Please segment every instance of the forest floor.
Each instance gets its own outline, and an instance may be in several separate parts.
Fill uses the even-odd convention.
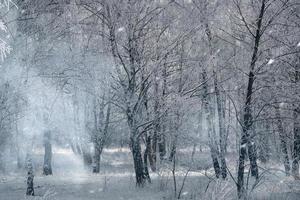
[[[103,153],[101,165],[101,173],[97,175],[91,173],[84,167],[80,158],[67,149],[55,149],[53,157],[53,176],[42,176],[41,169],[42,153],[36,152],[35,165],[36,169],[34,183],[36,197],[27,197],[24,195],[26,191],[26,173],[12,173],[0,176],[0,200],[23,200],[27,199],[42,200],[141,200],[171,200],[174,196],[174,187],[172,174],[170,169],[163,172],[151,174],[152,184],[148,184],[143,188],[136,188],[131,157],[131,155],[128,149],[108,149]],[[235,189],[233,181],[221,181],[216,183],[209,178],[211,174],[210,170],[206,171],[200,169],[196,170],[190,170],[183,186],[184,177],[189,168],[182,166],[176,170],[177,196],[182,187],[181,196],[182,199],[220,200],[225,199],[235,199]],[[265,175],[254,192],[249,195],[256,199],[262,200],[267,199],[284,199],[293,200],[300,199],[300,184],[289,178],[285,178],[282,172],[273,167],[272,170],[265,171]],[[192,162],[200,162],[202,166],[209,161],[209,157],[202,156],[202,161],[196,159]],[[184,152],[180,155],[184,158]],[[164,166],[165,169],[170,166]],[[206,168],[206,166],[201,167]]]

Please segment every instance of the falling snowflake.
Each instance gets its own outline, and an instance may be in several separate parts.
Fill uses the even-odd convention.
[[[297,45],[297,47],[300,47],[300,41]]]
[[[270,59],[267,64],[270,65],[274,63],[274,60],[272,59]]]
[[[124,27],[120,27],[120,29],[119,27],[117,31],[120,32],[122,32],[126,29]]]

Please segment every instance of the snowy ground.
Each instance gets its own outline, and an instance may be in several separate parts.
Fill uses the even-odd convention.
[[[80,158],[74,155],[71,151],[60,149],[54,152],[53,159],[53,176],[43,176],[40,169],[41,167],[36,161],[35,166],[39,169],[36,173],[34,181],[35,185],[35,193],[37,197],[32,199],[43,199],[42,197],[47,196],[45,199],[62,200],[86,200],[100,199],[123,200],[136,200],[143,199],[147,200],[162,199],[166,198],[166,193],[159,186],[159,179],[157,175],[153,174],[154,178],[153,183],[141,189],[136,189],[130,157],[130,152],[127,150],[120,151],[116,149],[107,151],[105,152],[102,160],[101,173],[98,175],[94,175],[85,169]],[[27,199],[24,195],[26,190],[25,174],[11,174],[8,176],[1,176],[0,191],[0,200],[16,200]],[[42,160],[38,154],[36,160]],[[113,158],[114,159],[109,162],[108,160]]]
[[[135,182],[132,169],[131,153],[126,149],[121,150],[117,149],[110,149],[105,151],[102,160],[101,173],[98,175],[94,175],[84,168],[82,161],[69,150],[63,149],[55,149],[53,157],[53,169],[54,175],[45,177],[41,175],[41,167],[37,161],[42,160],[42,155],[38,153],[35,158],[36,162],[35,190],[36,197],[28,198],[24,195],[26,190],[25,173],[21,174],[10,174],[6,176],[1,176],[0,183],[0,200],[21,200],[25,199],[56,200],[139,200],[165,200],[172,199],[173,191],[173,180],[171,175],[171,171],[166,170],[164,173],[151,175],[152,179],[152,184],[148,184],[145,188],[139,189],[135,187]],[[232,182],[229,182],[212,185],[206,190],[209,180],[201,170],[190,172],[182,191],[182,199],[221,199],[234,199],[235,193],[235,189]],[[256,190],[260,197],[255,199],[294,199],[292,200],[300,199],[300,184],[290,179],[283,178],[279,172],[272,172],[276,176],[266,176],[259,188]],[[186,171],[184,168],[178,170],[177,185],[177,191],[179,191],[182,185],[182,178]],[[256,195],[250,195],[255,197]]]

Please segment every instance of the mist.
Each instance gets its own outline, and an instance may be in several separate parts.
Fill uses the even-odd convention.
[[[70,200],[90,200],[94,199],[113,200],[173,200],[177,199],[208,200],[237,199],[241,200],[284,199],[299,200],[300,124],[300,3],[296,0],[115,0],[0,0],[0,200]]]

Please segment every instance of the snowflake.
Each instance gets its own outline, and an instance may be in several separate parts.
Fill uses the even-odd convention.
[[[275,60],[271,59],[270,59],[267,64],[269,65],[273,64]]]
[[[122,32],[126,29],[124,27],[120,27],[120,29],[119,27],[117,31],[120,32]]]

